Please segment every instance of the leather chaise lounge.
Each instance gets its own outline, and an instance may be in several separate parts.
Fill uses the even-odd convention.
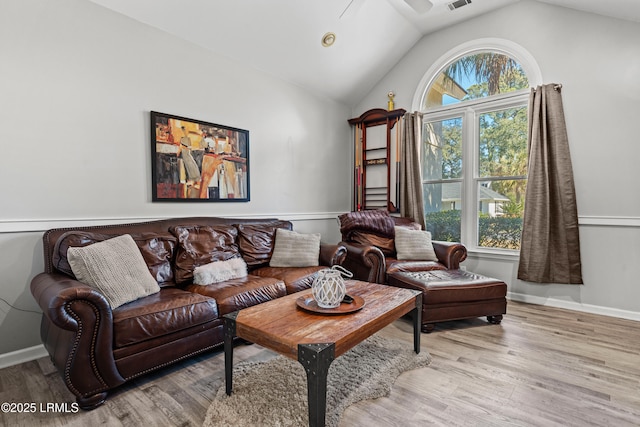
[[[223,345],[222,315],[311,287],[318,270],[342,263],[346,252],[343,246],[320,244],[318,265],[295,267],[275,267],[269,266],[277,228],[292,230],[292,223],[275,219],[241,219],[206,217],[168,219],[139,223],[48,230],[43,237],[45,271],[32,279],[31,292],[42,309],[41,336],[45,348],[82,409],[93,409],[105,401],[108,391],[136,377],[192,356]],[[130,235],[138,246],[150,273],[159,285],[159,291],[113,308],[102,293],[76,279],[67,257],[69,247],[82,247],[126,234]],[[207,286],[194,284],[190,273],[204,258],[216,261],[240,256],[246,262],[248,275]]]
[[[463,244],[456,242],[431,241],[437,259],[414,259],[408,260],[398,259],[395,244],[395,227],[401,227],[410,230],[421,230],[421,225],[408,218],[392,216],[385,211],[374,210],[368,211],[350,212],[339,217],[340,229],[342,236],[342,240],[339,244],[347,248],[347,256],[342,266],[354,273],[354,278],[375,283],[388,284],[388,274],[398,272],[440,270],[456,270],[467,257],[467,249]]]
[[[429,245],[433,247],[433,256],[429,259],[425,258],[401,259],[397,251],[396,229],[420,231],[422,227],[411,219],[392,216],[385,211],[368,211],[350,212],[339,217],[342,240],[339,244],[346,247],[348,253],[342,266],[354,273],[356,279],[423,291],[422,324],[422,332],[432,332],[436,323],[440,322],[486,316],[489,323],[499,324],[506,312],[507,302],[506,298],[507,286],[503,281],[459,269],[460,265],[467,257],[467,250],[465,246],[456,242],[431,241]]]

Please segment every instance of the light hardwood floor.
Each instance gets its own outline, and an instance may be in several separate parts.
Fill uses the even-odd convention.
[[[483,318],[439,324],[432,334],[422,334],[422,349],[430,352],[434,358],[430,367],[403,373],[396,382],[389,397],[358,403],[347,409],[341,420],[341,426],[548,426],[640,426],[640,322],[513,302],[508,303],[508,312],[501,325],[489,325]],[[111,394],[106,404],[90,412],[67,413],[38,411],[32,414],[0,413],[0,423],[4,426],[98,426],[201,426],[212,395],[223,383],[223,354],[215,351],[139,379]],[[37,404],[74,402],[74,399],[47,358],[0,370],[0,402],[32,402]],[[241,345],[235,349],[235,361],[269,359],[274,354],[256,345]],[[411,346],[411,323],[402,319],[381,331],[385,336],[405,340]]]

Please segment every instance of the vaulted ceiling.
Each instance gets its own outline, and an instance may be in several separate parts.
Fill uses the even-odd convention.
[[[522,0],[473,0],[468,4],[453,10],[448,6],[453,0],[191,0],[91,0],[91,1],[203,47],[215,54],[284,79],[318,94],[346,103],[351,103],[365,95],[422,36],[446,27]],[[640,22],[640,0],[536,0],[556,5],[619,18]],[[320,40],[328,32],[335,33],[335,43],[330,47],[323,47]]]

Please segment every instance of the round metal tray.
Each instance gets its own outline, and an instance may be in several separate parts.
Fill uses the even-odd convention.
[[[303,296],[296,299],[296,304],[301,308],[308,311],[321,314],[346,314],[355,312],[361,309],[365,306],[365,302],[363,298],[356,295],[352,295],[353,299],[353,303],[341,303],[337,308],[325,308],[319,307],[316,300],[310,295],[306,296]]]

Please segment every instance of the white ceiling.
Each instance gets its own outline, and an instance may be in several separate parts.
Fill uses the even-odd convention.
[[[89,0],[95,3],[172,34],[239,63],[272,74],[316,93],[344,103],[351,104],[363,97],[423,35],[521,0],[472,0],[472,3],[452,11],[446,5],[454,0],[431,0],[433,7],[424,14],[417,13],[403,0],[188,0]],[[640,0],[538,0],[547,3],[640,22]],[[327,49],[321,45],[321,37],[328,31],[336,33],[336,43]]]

